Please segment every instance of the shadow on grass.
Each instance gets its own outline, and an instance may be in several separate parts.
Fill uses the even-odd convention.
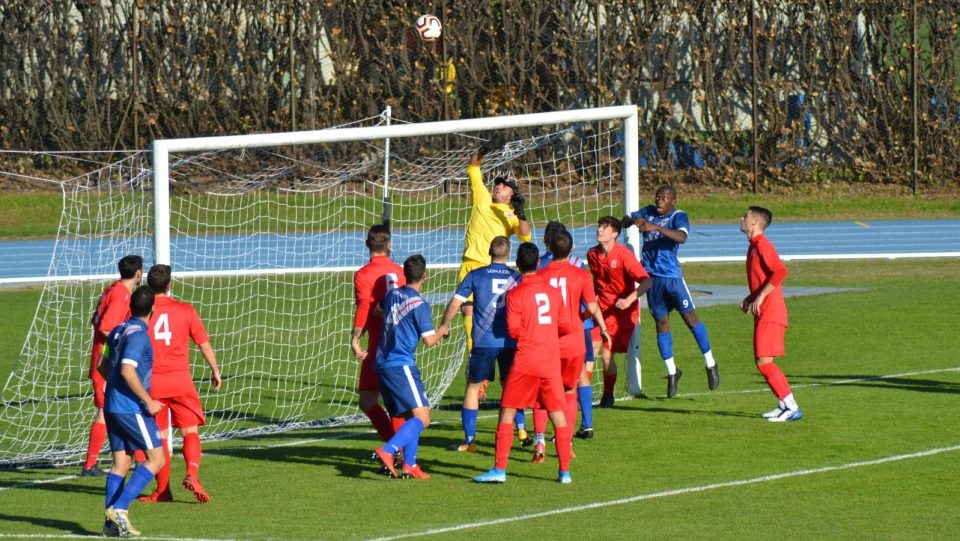
[[[99,535],[100,531],[92,531],[74,522],[65,521],[53,519],[46,517],[31,517],[15,515],[9,515],[0,513],[0,522],[8,522],[13,523],[18,522],[25,523],[41,527],[56,529],[62,532],[68,532],[75,535],[82,535],[86,536],[93,535]]]
[[[930,393],[960,394],[960,383],[928,379],[922,379],[906,377],[888,377],[868,375],[843,375],[831,374],[829,375],[818,375],[792,376],[790,381],[809,383],[820,383],[832,385],[842,385],[868,388],[901,390]]]

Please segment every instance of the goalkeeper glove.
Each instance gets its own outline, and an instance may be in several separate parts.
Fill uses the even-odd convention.
[[[496,134],[482,144],[479,148],[477,152],[481,157],[492,152],[500,149],[505,146],[505,140],[503,136],[499,134]]]
[[[516,190],[511,197],[510,202],[518,218],[523,221],[527,221],[524,205],[525,205],[525,199],[523,195]]]

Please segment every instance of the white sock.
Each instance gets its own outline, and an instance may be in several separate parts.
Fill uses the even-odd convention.
[[[783,399],[783,403],[785,408],[790,410],[794,410],[798,409],[798,405],[792,393],[790,393]]]
[[[712,350],[706,352],[703,354],[706,368],[712,368],[716,363],[712,354]]]
[[[666,367],[668,375],[674,375],[676,372],[676,367],[675,362],[673,357],[664,360]]]

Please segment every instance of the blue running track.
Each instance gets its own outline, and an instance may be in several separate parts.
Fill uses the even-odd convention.
[[[767,233],[784,259],[830,259],[932,257],[960,257],[960,219],[899,221],[774,223]],[[230,237],[173,238],[171,256],[174,272],[216,270],[205,266],[203,253],[215,253],[222,270],[261,270],[315,267],[320,260],[328,267],[357,268],[366,262],[367,254],[363,246],[364,232],[287,235],[265,234]],[[738,261],[743,259],[747,241],[733,220],[730,224],[694,225],[689,240],[680,250],[681,261]],[[0,284],[36,281],[48,275],[54,244],[53,240],[0,242]],[[430,264],[457,265],[461,260],[463,230],[439,230],[412,234],[397,231],[394,244],[394,259],[400,261],[418,247]],[[105,275],[111,278],[116,272],[115,263],[105,263],[98,267],[61,269],[54,270],[53,276]],[[594,227],[584,227],[573,230],[578,255],[582,256],[587,248],[595,244]],[[102,249],[102,239],[77,241],[61,249],[89,253]],[[147,265],[152,263],[152,246],[131,247],[130,253],[144,253]],[[535,240],[539,242],[539,232],[535,232]],[[83,261],[97,258],[76,258]]]

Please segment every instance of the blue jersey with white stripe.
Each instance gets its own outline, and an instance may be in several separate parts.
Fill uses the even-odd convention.
[[[680,244],[655,231],[642,232],[643,241],[642,252],[642,263],[647,272],[652,276],[671,277],[682,277],[682,270],[677,255]],[[661,216],[654,205],[649,205],[629,214],[632,219],[642,218],[648,222],[667,229],[683,231],[689,235],[690,224],[687,214],[683,211],[675,208]]]
[[[376,367],[400,366],[416,366],[416,349],[420,338],[435,334],[430,306],[415,289],[408,286],[389,291],[381,303],[383,314],[383,325],[381,339],[376,358]]]
[[[464,303],[472,293],[474,297],[474,311],[472,329],[473,347],[499,348],[516,346],[516,341],[507,333],[505,293],[518,282],[520,274],[503,263],[493,263],[487,266],[476,269],[468,273],[458,287],[454,297]]]
[[[568,258],[569,263],[576,267],[590,272],[590,270],[586,260],[580,258],[574,255],[570,255]],[[551,251],[547,251],[540,257],[537,269],[539,270],[545,267],[554,261],[554,257]],[[595,326],[594,321],[591,316],[583,321],[582,326],[584,330],[590,330]],[[586,311],[586,306],[581,302],[581,312]]]
[[[121,366],[125,364],[134,366],[143,387],[149,392],[151,384],[153,363],[153,349],[149,336],[146,331],[146,323],[138,318],[131,318],[113,329],[108,336],[106,342],[109,348],[109,364],[110,368],[107,380],[104,404],[104,411],[112,413],[134,413],[149,414],[140,400],[129,387],[121,374]]]

